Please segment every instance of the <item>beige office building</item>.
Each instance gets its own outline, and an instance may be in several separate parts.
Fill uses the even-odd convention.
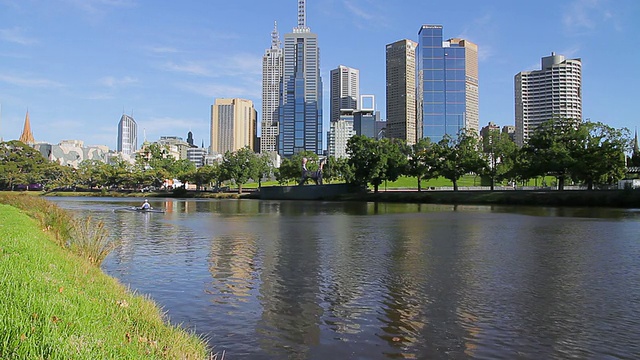
[[[386,136],[390,138],[404,139],[408,144],[415,144],[416,140],[416,52],[417,42],[405,39],[386,45],[386,107],[387,121]]]
[[[255,109],[252,101],[238,98],[228,99],[223,98],[221,99],[216,99],[211,111],[211,149],[212,153],[223,154],[228,151],[234,152],[244,147],[248,147],[255,151],[257,113]]]

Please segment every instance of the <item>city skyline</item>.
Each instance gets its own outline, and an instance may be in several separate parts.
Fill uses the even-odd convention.
[[[237,97],[251,99],[257,109],[261,109],[262,56],[271,43],[270,34],[276,20],[280,29],[295,28],[296,18],[295,0],[282,1],[276,5],[260,2],[217,4],[195,1],[177,4],[134,1],[63,0],[48,2],[0,0],[0,56],[4,65],[0,70],[0,136],[6,141],[20,137],[28,109],[35,140],[56,143],[69,139],[83,140],[86,145],[104,145],[116,149],[118,121],[123,113],[132,114],[138,123],[138,131],[150,140],[169,135],[184,136],[192,130],[196,142],[208,141],[211,103],[218,97]],[[441,24],[446,30],[446,38],[463,38],[479,46],[480,128],[491,121],[502,126],[515,124],[513,76],[519,72],[539,69],[539,59],[553,52],[569,58],[581,58],[583,65],[583,117],[633,131],[638,121],[630,106],[635,98],[634,80],[640,76],[636,63],[639,50],[625,45],[628,40],[639,36],[640,28],[634,21],[640,15],[640,4],[631,0],[613,1],[595,0],[566,2],[540,1],[536,7],[502,1],[487,2],[461,1],[455,12],[445,5],[408,1],[400,8],[391,3],[373,0],[308,0],[307,23],[318,36],[321,49],[321,78],[329,79],[330,70],[342,65],[360,69],[360,92],[377,96],[377,107],[385,120],[385,45],[401,39],[418,40],[417,30],[424,24]],[[324,132],[329,129],[329,85],[323,91]],[[417,11],[404,11],[408,7]]]

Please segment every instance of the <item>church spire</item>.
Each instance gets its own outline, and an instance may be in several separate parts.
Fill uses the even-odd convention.
[[[24,126],[23,131],[19,139],[22,143],[29,144],[34,144],[35,140],[32,133],[30,125],[29,114],[28,109],[27,111]]]

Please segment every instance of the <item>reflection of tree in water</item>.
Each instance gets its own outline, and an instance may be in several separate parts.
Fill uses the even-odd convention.
[[[477,319],[465,298],[470,279],[464,277],[471,272],[468,268],[472,262],[467,261],[464,242],[468,241],[469,227],[454,222],[445,224],[422,217],[412,219],[405,219],[395,227],[389,242],[391,247],[387,274],[383,280],[387,292],[381,301],[382,309],[385,315],[381,319],[383,333],[377,334],[396,350],[386,352],[387,356],[409,358],[459,358],[472,355],[475,345],[467,340],[481,330],[474,325]]]
[[[367,285],[375,282],[375,272],[371,271],[376,264],[371,262],[372,254],[376,249],[371,246],[373,229],[362,228],[359,226],[360,218],[338,216],[330,218],[325,226],[324,238],[329,240],[324,242],[326,249],[322,252],[329,255],[323,258],[322,262],[326,268],[323,275],[324,281],[323,302],[328,304],[325,314],[323,315],[324,321],[337,336],[344,341],[348,341],[363,331],[361,322],[367,315],[368,310],[365,304],[369,302],[372,293]]]
[[[323,309],[318,305],[321,267],[318,244],[321,233],[321,223],[317,223],[314,217],[290,217],[280,220],[279,232],[267,234],[267,242],[273,241],[274,245],[270,248],[266,258],[272,260],[265,262],[261,277],[260,300],[263,309],[257,330],[259,334],[261,348],[269,354],[277,358],[300,358],[308,354],[310,347],[319,345],[320,337],[320,320]]]

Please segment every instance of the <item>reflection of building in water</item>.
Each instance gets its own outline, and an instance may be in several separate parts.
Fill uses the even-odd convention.
[[[324,317],[329,319],[330,327],[339,337],[362,332],[361,319],[366,318],[367,308],[361,305],[367,302],[366,298],[373,292],[366,286],[372,283],[369,269],[372,265],[370,261],[372,253],[376,251],[364,240],[368,238],[368,234],[354,231],[353,219],[345,216],[331,217],[325,225],[324,237],[330,240],[323,243],[327,248],[322,253],[335,254],[335,258],[324,262],[326,267],[324,271],[325,283],[329,284],[324,296],[329,304]]]
[[[275,228],[263,228],[262,236],[264,243],[269,245],[265,252],[263,268],[261,276],[260,296],[263,312],[258,324],[258,331],[262,332],[260,346],[275,358],[305,358],[310,347],[320,344],[320,321],[323,311],[317,300],[321,298],[320,277],[322,262],[318,243],[325,229],[320,228],[321,224],[306,222],[312,217],[294,216],[273,222]],[[278,334],[283,339],[273,339],[273,334]],[[277,345],[285,343],[289,346],[285,349]]]
[[[257,259],[256,237],[247,237],[242,228],[236,229],[240,231],[234,231],[234,225],[239,223],[229,222],[231,233],[217,237],[211,242],[210,259],[210,266],[209,268],[213,278],[212,286],[215,290],[207,292],[217,297],[212,301],[231,305],[235,305],[245,300],[242,298],[248,298],[256,280],[256,270],[254,263]]]

